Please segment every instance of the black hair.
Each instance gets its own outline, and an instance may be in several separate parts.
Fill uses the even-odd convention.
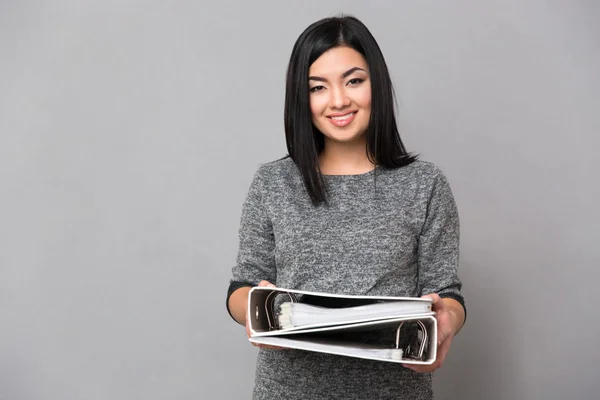
[[[416,160],[418,156],[407,153],[400,137],[395,117],[395,100],[393,87],[387,66],[378,44],[366,26],[354,16],[341,16],[322,19],[310,25],[298,38],[293,48],[287,71],[284,113],[284,124],[288,154],[285,158],[290,157],[299,169],[308,193],[314,205],[327,204],[326,189],[318,163],[318,157],[324,147],[324,136],[313,124],[310,110],[308,72],[310,67],[323,53],[332,48],[340,46],[348,46],[360,53],[365,58],[369,71],[371,86],[371,112],[368,129],[366,133],[368,158],[373,163],[384,168],[398,168],[409,164]]]

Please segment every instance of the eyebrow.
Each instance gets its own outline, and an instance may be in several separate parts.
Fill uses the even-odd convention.
[[[341,75],[341,78],[345,78],[352,74],[353,73],[358,70],[366,72],[365,70],[359,67],[354,67],[345,72]],[[309,76],[309,78],[307,79],[311,80],[323,82],[327,82],[327,79],[321,77],[315,76]]]

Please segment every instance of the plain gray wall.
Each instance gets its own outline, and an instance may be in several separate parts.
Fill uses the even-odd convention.
[[[237,248],[237,232],[242,203],[257,165],[281,157],[286,153],[282,122],[285,68],[295,39],[312,21],[344,11],[360,17],[372,31],[386,56],[399,98],[402,134],[409,149],[442,167],[450,181],[461,212],[461,274],[468,306],[468,324],[454,342],[447,364],[434,376],[438,399],[594,399],[599,391],[600,329],[596,294],[599,282],[600,113],[600,5],[594,1],[253,1],[2,1],[0,12],[0,400],[225,399],[250,398],[256,351],[226,313],[224,299]]]

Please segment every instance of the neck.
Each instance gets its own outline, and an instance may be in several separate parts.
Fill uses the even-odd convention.
[[[330,141],[326,139],[324,148],[319,157],[319,165],[322,173],[328,175],[340,175],[361,174],[371,171],[375,166],[368,158],[366,147],[366,141],[351,143],[343,143]]]

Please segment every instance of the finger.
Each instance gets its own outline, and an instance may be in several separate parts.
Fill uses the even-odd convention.
[[[439,323],[438,325],[438,348],[444,344],[446,342],[451,342],[454,337],[454,333],[446,324],[443,329],[441,329]]]
[[[284,350],[288,348],[273,345],[269,345],[260,343],[256,343],[251,341],[249,342],[254,346],[262,349],[277,350]]]
[[[442,316],[446,311],[446,306],[441,297],[436,293],[432,293],[421,296],[423,298],[432,299],[432,309],[438,317],[442,317]],[[438,329],[438,335],[437,342],[438,346],[446,340],[450,335],[450,332],[442,329]],[[439,318],[438,323],[442,322]],[[437,328],[440,328],[439,324]]]
[[[263,280],[259,282],[258,286],[263,287],[276,287],[275,285],[265,280]]]
[[[246,329],[247,337],[250,338],[251,338],[252,334],[251,333],[250,325],[248,320],[246,320],[245,331]]]
[[[427,372],[432,372],[442,367],[449,350],[451,341],[446,341],[438,348],[436,360],[433,364],[429,365],[407,364],[402,365],[416,372],[422,373]]]
[[[419,373],[432,372],[442,367],[443,363],[444,363],[450,348],[452,340],[452,338],[447,339],[438,348],[437,353],[436,360],[433,364],[429,365],[411,364],[401,364],[405,367]]]
[[[445,343],[447,338],[448,338],[448,334],[439,330],[438,333],[437,343],[438,349]]]
[[[445,342],[450,341],[454,338],[454,333],[451,327],[449,326],[447,318],[439,317],[438,321],[437,344],[438,348]]]
[[[287,348],[282,347],[269,345],[259,344],[258,347],[263,349],[272,350],[284,350]]]
[[[438,321],[437,342],[438,349],[444,342],[445,342],[452,337],[452,331],[448,329],[447,325],[446,324],[442,324],[441,317]]]
[[[445,309],[445,304],[440,296],[436,293],[431,293],[426,295],[422,296],[422,298],[428,298],[432,300],[432,307],[434,311],[439,312],[444,311]]]
[[[435,371],[438,367],[438,363],[436,361],[434,364],[428,365],[408,364],[402,364],[404,367],[412,370],[419,373],[424,373],[431,372]]]
[[[440,363],[438,368],[442,368],[441,367],[445,361],[446,358],[449,351],[450,347],[451,340],[447,340],[442,343],[438,348],[437,352],[436,363]]]

